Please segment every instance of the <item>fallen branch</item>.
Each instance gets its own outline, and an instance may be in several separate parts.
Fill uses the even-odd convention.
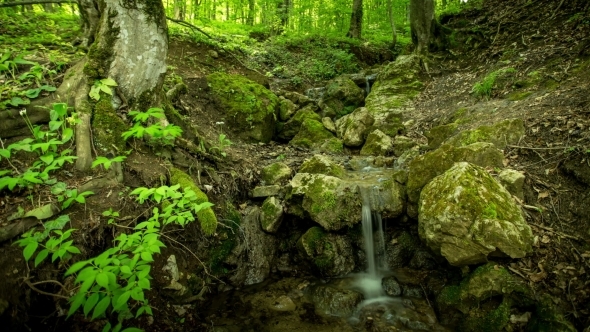
[[[7,7],[11,7],[23,5],[31,5],[40,4],[55,3],[59,4],[64,3],[76,3],[79,1],[75,0],[36,0],[34,1],[29,1],[9,2],[4,2],[0,3],[0,8]]]
[[[31,228],[38,224],[39,220],[35,217],[26,217],[13,224],[0,228],[0,243],[6,241],[19,235],[27,231]]]
[[[58,298],[68,300],[71,298],[62,295],[50,293],[42,291],[37,288],[27,280],[25,280],[25,283],[33,290],[41,294]]]
[[[212,39],[214,38],[210,36],[210,35],[198,27],[185,21],[174,19],[172,18],[167,16],[166,19],[183,26],[190,28],[199,32],[203,34],[209,38]]]
[[[557,231],[552,228],[540,225],[533,223],[529,223],[534,226],[545,230],[555,234],[556,235],[566,238],[567,238],[579,241],[585,241],[584,239],[574,236],[570,235]]]

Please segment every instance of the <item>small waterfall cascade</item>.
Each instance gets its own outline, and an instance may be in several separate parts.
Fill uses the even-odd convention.
[[[367,96],[369,95],[371,91],[371,87],[373,83],[374,83],[376,79],[376,75],[374,74],[372,75],[365,76],[365,91]]]
[[[386,270],[385,253],[385,244],[383,226],[381,216],[372,206],[380,202],[375,202],[376,195],[372,192],[377,188],[369,186],[370,187],[360,187],[361,196],[363,201],[362,210],[362,221],[363,237],[367,262],[367,268],[366,273],[362,274],[359,279],[357,285],[363,291],[366,300],[384,296],[384,292],[381,285],[381,281]]]

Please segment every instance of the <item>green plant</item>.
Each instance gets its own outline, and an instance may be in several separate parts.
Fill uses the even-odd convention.
[[[218,138],[218,142],[216,146],[211,147],[211,150],[218,150],[219,153],[224,157],[226,157],[226,154],[225,149],[231,145],[232,143],[226,136],[225,134],[220,134]]]
[[[492,91],[496,82],[497,78],[502,76],[506,74],[515,72],[515,68],[505,68],[493,72],[489,74],[480,82],[478,82],[473,86],[472,91],[476,96],[481,97],[488,99],[491,97]]]
[[[61,202],[63,201],[62,205],[62,209],[65,209],[69,207],[74,201],[79,203],[81,204],[85,204],[86,202],[86,197],[94,194],[95,193],[91,191],[87,191],[80,193],[79,194],[77,189],[66,189],[64,193],[62,195],[58,195],[58,201]]]
[[[110,217],[107,223],[110,224],[114,223],[115,219],[113,218],[119,217],[119,213],[117,211],[113,211],[112,208],[108,208],[110,209],[106,211],[103,211],[102,215],[106,217]]]
[[[113,79],[109,78],[103,78],[105,79],[96,80],[90,90],[89,95],[90,97],[96,101],[100,101],[100,93],[101,91],[109,95],[112,95],[112,91],[111,87],[118,86],[116,82]]]
[[[72,245],[73,240],[68,240],[75,229],[70,229],[66,231],[62,231],[63,227],[70,221],[69,216],[63,215],[53,221],[48,222],[44,224],[45,230],[42,232],[32,230],[22,235],[22,239],[15,241],[15,243],[24,248],[23,253],[25,260],[28,261],[35,253],[39,246],[43,248],[35,257],[34,265],[37,266],[47,258],[51,253],[53,262],[58,258],[61,260],[68,259],[73,254],[79,254],[80,250],[76,247]],[[43,243],[46,238],[49,239]]]
[[[110,159],[106,158],[107,157],[98,156],[95,161],[94,160],[91,167],[94,168],[100,165],[101,165],[107,170],[110,168],[113,162],[123,162],[126,158],[126,156],[118,156],[114,158]]]
[[[156,146],[173,146],[176,138],[181,136],[182,132],[183,132],[181,128],[172,124],[164,126],[158,122],[147,127],[143,125],[151,118],[159,119],[164,117],[164,111],[160,108],[151,108],[144,112],[132,111],[128,114],[133,117],[134,125],[127,131],[122,134],[122,137],[126,140],[132,137],[137,138],[142,138],[145,136],[149,136],[149,143]]]

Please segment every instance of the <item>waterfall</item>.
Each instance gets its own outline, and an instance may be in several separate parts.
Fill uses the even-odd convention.
[[[360,190],[363,202],[362,209],[362,226],[365,251],[367,262],[367,270],[365,275],[359,280],[359,284],[365,295],[365,299],[370,299],[379,297],[385,295],[380,282],[383,277],[383,273],[386,269],[385,256],[385,245],[383,228],[381,216],[378,212],[373,212],[372,205],[377,204],[373,191],[377,189],[374,187],[361,187]],[[377,239],[373,238],[377,229]]]
[[[366,91],[366,95],[368,96],[371,90],[370,82],[369,80],[369,76],[367,76],[365,77],[366,83],[365,89]]]

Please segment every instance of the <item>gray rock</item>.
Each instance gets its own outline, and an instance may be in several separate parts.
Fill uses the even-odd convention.
[[[302,256],[315,266],[322,275],[330,277],[334,277],[346,275],[354,270],[355,264],[352,250],[352,246],[348,238],[344,236],[325,232],[319,227],[312,227],[302,235],[297,244],[298,249]]]
[[[370,114],[366,108],[357,108],[354,112],[339,119],[335,123],[338,137],[341,138],[346,146],[355,147],[361,146],[365,141],[374,123],[374,117]]]
[[[330,117],[326,117],[322,118],[322,123],[327,130],[335,134],[336,134],[336,129],[335,125],[333,121]]]
[[[412,148],[418,144],[413,140],[412,139],[405,136],[395,136],[393,140],[393,152],[396,157],[401,157],[404,153]]]
[[[251,196],[255,198],[260,198],[265,197],[274,196],[278,195],[280,191],[280,187],[277,185],[271,185],[269,186],[259,186],[254,188],[251,193]]]
[[[503,169],[498,176],[500,183],[512,194],[521,200],[525,199],[524,198],[524,192],[523,188],[525,179],[525,175],[518,171],[510,169]]]
[[[283,181],[290,179],[292,171],[286,164],[280,162],[276,162],[267,166],[262,169],[261,174],[262,179],[266,185],[271,185],[278,184]]]
[[[303,122],[307,119],[312,119],[317,121],[321,121],[321,117],[316,113],[317,107],[314,105],[309,105],[297,111],[284,125],[278,136],[281,139],[288,140],[293,138],[299,131]]]
[[[362,104],[364,100],[364,91],[360,88],[351,80],[345,76],[340,76],[330,81],[326,86],[326,90],[319,104],[324,117],[338,118],[350,113]]]
[[[271,306],[271,309],[275,311],[284,312],[296,311],[296,306],[292,299],[286,295],[282,295],[277,298]]]
[[[393,151],[393,140],[387,135],[378,129],[369,134],[363,147],[360,152],[360,155],[367,156],[367,155],[380,156],[385,156],[389,154]]]
[[[509,192],[482,168],[465,162],[459,162],[443,174],[437,177],[424,187],[419,201],[419,231],[420,237],[430,249],[446,258],[452,266],[462,266],[486,262],[488,255],[494,252],[501,252],[512,258],[521,258],[532,252],[533,237],[531,229],[523,218],[520,208],[515,203]]]
[[[392,276],[388,277],[386,277],[382,279],[382,286],[386,294],[390,296],[399,296],[402,294],[402,290],[400,285],[396,279]]]
[[[280,226],[282,220],[283,212],[283,207],[279,199],[275,197],[268,197],[263,203],[260,217],[260,221],[262,229],[270,233],[275,233]]]
[[[339,289],[325,285],[316,286],[312,291],[312,300],[315,305],[315,313],[321,316],[328,318],[336,316],[339,317],[349,317],[354,311],[357,305],[361,302],[363,297],[360,293],[346,289]]]
[[[298,108],[297,107],[292,101],[283,97],[280,97],[279,106],[279,119],[282,121],[288,121],[296,112]]]
[[[299,173],[322,174],[336,177],[340,178],[344,177],[345,171],[343,167],[332,160],[326,156],[317,154],[311,158],[304,161],[299,169]]]

